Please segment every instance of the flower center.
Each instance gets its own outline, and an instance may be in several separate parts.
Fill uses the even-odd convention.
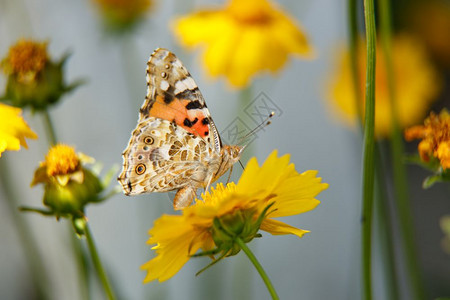
[[[270,22],[272,18],[271,14],[273,11],[273,9],[268,1],[264,0],[232,0],[228,6],[227,10],[237,21],[242,23],[257,24],[266,24]]]
[[[16,45],[12,46],[9,50],[9,54],[6,60],[7,60],[11,69],[12,73],[18,74],[22,74],[30,72],[36,73],[42,70],[45,66],[48,60],[48,56],[46,48],[48,44],[44,43],[39,43],[28,40],[20,40]]]
[[[51,148],[46,157],[47,175],[49,176],[62,175],[69,174],[74,172],[79,168],[80,162],[78,157],[75,152],[74,148],[63,144],[59,144]]]

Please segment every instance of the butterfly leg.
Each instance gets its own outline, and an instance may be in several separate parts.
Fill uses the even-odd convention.
[[[205,188],[205,194],[209,189],[209,187],[212,181],[213,177],[211,176],[209,179],[207,184]]]
[[[230,180],[233,168],[233,164],[230,168],[229,174],[227,180],[226,184],[227,183],[228,184]]]
[[[176,210],[180,210],[190,205],[194,199],[196,194],[196,188],[193,187],[188,185],[178,190],[175,196],[174,201],[174,209]]]

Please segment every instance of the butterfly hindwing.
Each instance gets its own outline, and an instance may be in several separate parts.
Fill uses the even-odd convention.
[[[186,177],[193,181],[203,182],[208,174],[207,164],[201,163],[208,160],[208,157],[212,155],[213,149],[201,138],[187,132],[182,128],[166,120],[150,117],[141,121],[133,132],[127,148],[123,154],[124,160],[123,170],[119,177],[119,181],[127,195],[134,195],[149,192],[164,192],[184,187],[187,184]]]

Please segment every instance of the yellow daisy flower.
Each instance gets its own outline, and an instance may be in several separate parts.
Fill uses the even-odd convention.
[[[422,139],[418,146],[419,155],[424,162],[429,162],[433,159],[437,159],[444,170],[450,169],[450,113],[445,109],[443,109],[438,116],[432,112],[431,112],[429,117],[424,121],[424,125],[414,126],[405,130],[405,140],[410,141],[416,139]]]
[[[431,104],[437,96],[441,89],[441,79],[429,60],[426,52],[421,43],[406,35],[397,35],[392,42],[392,58],[396,90],[396,101],[399,125],[403,128],[416,124],[422,120]],[[356,108],[356,103],[350,65],[350,56],[348,52],[341,52],[340,59],[333,74],[329,98],[332,102],[333,112],[337,112],[340,118],[349,125],[356,125],[358,116]],[[386,70],[384,58],[380,43],[377,43],[377,51],[375,87],[376,106],[375,121],[375,131],[378,138],[384,138],[389,136],[391,132],[391,110]],[[361,42],[358,50],[359,58],[359,67],[360,93],[364,98],[365,78],[365,61],[366,51],[364,46]],[[364,113],[364,104],[361,105]]]
[[[267,0],[230,0],[224,8],[216,9],[202,10],[175,20],[174,25],[174,32],[185,47],[193,47],[201,44],[205,46],[206,50],[203,57],[205,65],[211,76],[225,75],[231,84],[236,87],[244,87],[249,83],[250,78],[263,71],[270,71],[274,73],[282,68],[286,62],[290,54],[306,57],[311,57],[313,52],[304,33],[299,25],[288,15]]]
[[[221,257],[234,255],[241,250],[235,241],[238,238],[247,243],[258,236],[259,229],[266,231],[274,235],[293,234],[301,238],[307,231],[293,227],[273,218],[298,214],[312,210],[320,203],[315,197],[329,185],[321,182],[321,178],[316,177],[318,171],[309,171],[299,174],[292,163],[289,163],[289,155],[285,155],[279,158],[275,150],[268,158],[260,168],[255,158],[251,159],[245,169],[238,184],[230,183],[226,186],[219,184],[209,192],[202,195],[202,201],[198,201],[193,205],[184,209],[181,215],[164,215],[154,222],[154,227],[148,232],[151,236],[147,244],[154,245],[157,256],[142,266],[148,273],[144,281],[146,283],[156,279],[163,282],[175,275],[189,259],[193,255],[201,248],[205,254],[217,254],[221,253]]]
[[[30,128],[24,120],[21,115],[22,111],[21,109],[3,104],[0,103],[0,156],[1,158],[1,153],[7,150],[17,151],[20,150],[20,146],[27,148],[27,144],[25,138],[37,139],[37,135]]]

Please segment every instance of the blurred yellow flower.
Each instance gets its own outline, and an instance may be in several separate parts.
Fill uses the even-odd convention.
[[[308,231],[295,228],[272,218],[300,214],[314,209],[320,202],[314,198],[329,185],[321,182],[321,178],[316,177],[318,171],[309,171],[299,174],[292,163],[289,163],[289,155],[278,158],[275,150],[260,168],[255,158],[251,159],[247,165],[237,185],[230,183],[226,187],[219,183],[215,189],[202,195],[203,201],[198,201],[193,205],[184,209],[181,215],[164,215],[154,222],[154,227],[149,231],[150,237],[148,244],[157,244],[153,248],[156,252],[157,256],[142,266],[148,273],[144,280],[145,284],[153,280],[165,281],[175,275],[189,259],[193,255],[200,249],[216,254],[221,253],[222,257],[236,254],[241,250],[235,241],[237,237],[247,244],[256,236],[259,229],[266,231],[274,235],[293,234],[301,237]]]
[[[100,8],[103,16],[106,23],[114,29],[127,29],[133,25],[142,18],[152,5],[152,0],[93,0]]]
[[[424,162],[428,162],[433,158],[439,160],[441,167],[445,170],[450,168],[450,113],[445,109],[443,109],[438,116],[432,112],[431,112],[429,117],[424,121],[424,125],[414,126],[405,130],[405,140],[410,141],[416,139],[422,139],[418,146],[419,155]]]
[[[53,61],[49,56],[47,50],[47,42],[40,42],[22,39],[10,47],[8,54],[1,62],[0,65],[7,77],[7,82],[4,94],[0,98],[5,100],[17,107],[30,107],[34,110],[40,110],[45,109],[50,105],[58,102],[61,96],[71,91],[81,84],[81,81],[76,82],[69,85],[65,83],[63,71],[63,66],[69,55],[64,56],[60,61]]]
[[[413,125],[422,120],[430,106],[437,96],[441,89],[441,79],[431,63],[423,46],[409,35],[396,35],[392,42],[392,58],[396,92],[396,104],[398,112],[398,121],[401,128]],[[356,125],[358,116],[350,65],[350,55],[348,51],[342,51],[332,76],[329,98],[332,102],[332,111],[337,113],[344,122],[350,125]],[[380,43],[377,43],[377,50],[375,88],[376,105],[375,122],[375,131],[378,138],[388,137],[391,132],[391,107],[388,89],[388,85],[384,58]],[[365,77],[365,61],[366,51],[364,46],[361,42],[358,47],[360,92],[364,99]],[[364,110],[364,103],[360,106]]]
[[[3,151],[7,150],[11,150],[16,151],[20,150],[20,146],[27,148],[27,144],[25,138],[37,139],[37,135],[30,128],[21,116],[22,110],[19,108],[14,107],[3,104],[0,103],[0,158]]]
[[[276,72],[284,66],[290,54],[311,58],[313,50],[300,26],[288,15],[267,0],[230,0],[225,7],[218,9],[202,10],[175,20],[174,25],[174,32],[185,47],[201,45],[205,46],[206,50],[203,57],[205,65],[211,76],[225,75],[231,84],[236,87],[246,86],[249,82],[250,78],[263,71]]]

